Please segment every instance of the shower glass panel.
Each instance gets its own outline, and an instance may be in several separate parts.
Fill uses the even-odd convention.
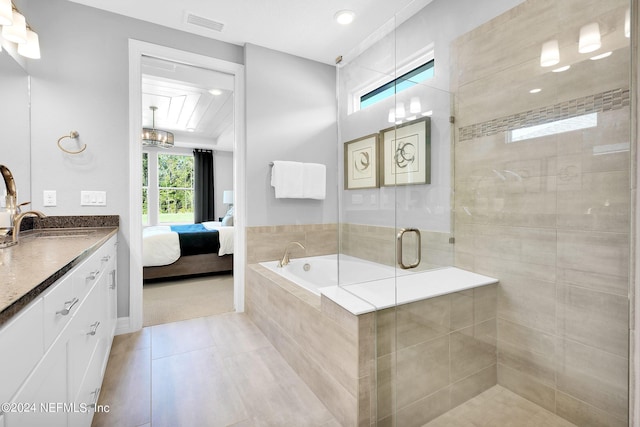
[[[358,397],[361,402],[358,421],[396,425],[396,406],[410,406],[443,387],[439,378],[432,377],[433,365],[423,363],[425,354],[438,358],[448,337],[448,325],[442,325],[444,304],[449,312],[450,296],[431,300],[414,301],[412,296],[398,292],[397,277],[417,276],[425,271],[453,265],[452,224],[452,123],[453,99],[448,89],[447,68],[434,62],[434,43],[423,43],[430,35],[422,20],[403,13],[388,22],[356,51],[344,56],[343,64],[338,66],[340,160],[344,165],[340,203],[339,283],[343,290],[361,301],[365,317],[369,315],[373,330],[368,369],[359,380]],[[348,270],[355,258],[364,263],[355,277]],[[360,103],[380,87],[377,100]]]
[[[415,3],[390,20],[338,64],[339,158],[344,165],[339,217],[339,282],[342,291],[361,301],[370,326],[374,340],[362,347],[357,392],[359,404],[358,422],[380,425],[456,425],[456,408],[488,390],[540,409],[541,426],[567,421],[580,425],[627,425],[629,405],[629,286],[631,219],[631,185],[635,172],[630,162],[636,139],[631,135],[630,36],[636,33],[630,0],[569,0],[561,2],[521,0],[466,2],[465,14],[445,0]],[[451,266],[498,279],[499,283],[414,301],[405,293],[407,280]],[[517,414],[501,414],[498,403],[489,399],[479,407],[503,423],[518,423]],[[410,71],[433,59],[433,69],[428,77]],[[365,260],[355,275],[348,271],[353,257]],[[429,279],[418,279],[419,289],[435,286]],[[392,96],[383,97],[390,84],[394,89]]]

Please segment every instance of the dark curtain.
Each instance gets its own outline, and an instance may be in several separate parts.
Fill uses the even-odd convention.
[[[195,180],[194,185],[194,222],[199,223],[205,221],[211,221],[215,220],[214,207],[214,179],[213,152],[210,150],[194,149],[194,175]]]

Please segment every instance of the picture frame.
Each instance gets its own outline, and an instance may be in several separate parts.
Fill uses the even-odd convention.
[[[378,149],[379,143],[379,134],[372,134],[350,141],[344,143],[344,190],[375,188],[379,187]]]
[[[385,129],[380,131],[381,161],[381,186],[431,184],[431,154],[430,131],[430,117],[425,117]]]

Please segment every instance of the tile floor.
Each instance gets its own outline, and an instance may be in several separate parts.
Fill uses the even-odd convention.
[[[261,332],[245,314],[227,313],[218,315],[148,327],[139,332],[115,337],[98,404],[110,406],[110,413],[96,413],[92,426],[125,427],[197,426],[201,427],[306,426],[339,427],[338,423],[326,408],[289,366]],[[575,426],[500,386],[495,386],[425,425],[424,427],[569,427]]]
[[[139,332],[115,337],[98,404],[110,406],[110,413],[96,413],[92,426],[126,427],[147,426],[159,427],[200,426],[310,426],[339,427],[333,416],[289,366],[261,332],[245,314],[228,313],[219,315],[148,327]]]

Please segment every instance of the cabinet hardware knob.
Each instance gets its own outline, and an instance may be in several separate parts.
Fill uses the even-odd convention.
[[[102,261],[104,262],[108,262],[109,261],[111,257],[110,255],[105,255],[107,256],[102,257]]]
[[[95,270],[97,271],[92,272],[91,271],[87,277],[87,280],[91,280],[91,281],[95,280],[98,275],[99,275],[100,271],[99,270]]]

